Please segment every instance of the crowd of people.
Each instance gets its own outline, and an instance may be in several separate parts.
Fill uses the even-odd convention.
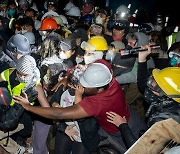
[[[124,153],[156,122],[171,118],[180,123],[180,41],[180,32],[175,24],[168,27],[168,18],[158,13],[153,22],[136,23],[136,16],[139,10],[136,10],[134,14],[130,15],[130,5],[117,4],[116,12],[113,14],[111,9],[107,7],[97,7],[93,0],[83,0],[78,3],[74,0],[68,0],[62,11],[58,9],[59,1],[53,0],[44,0],[42,5],[32,0],[1,0],[0,3],[0,144],[7,152],[15,154],[21,154],[26,152],[36,154],[46,154],[50,153],[61,154],[97,154],[112,153],[116,154]],[[145,113],[142,117],[139,113],[132,105],[139,97],[141,100],[141,105]],[[32,137],[32,145],[27,148],[27,139]],[[49,147],[49,135],[53,138],[53,146]]]

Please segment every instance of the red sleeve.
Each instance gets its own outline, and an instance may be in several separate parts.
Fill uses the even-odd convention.
[[[99,102],[93,98],[89,98],[87,97],[85,98],[80,102],[79,103],[80,106],[86,111],[89,116],[95,116],[99,115],[99,114],[101,107]]]

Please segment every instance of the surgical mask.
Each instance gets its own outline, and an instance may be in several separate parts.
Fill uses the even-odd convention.
[[[101,17],[99,16],[97,16],[95,21],[96,21],[97,24],[103,24],[103,21]]]
[[[15,10],[13,9],[9,9],[8,11],[8,15],[9,17],[13,17],[15,13]]]
[[[47,31],[39,31],[39,34],[42,36],[46,36],[47,35]]]
[[[75,60],[77,64],[78,64],[82,62],[83,62],[83,58],[78,57],[77,56]]]
[[[170,65],[173,66],[178,66],[179,68],[180,62],[180,54],[173,51],[170,51],[169,53],[170,61]]]
[[[115,53],[113,50],[108,50],[105,57],[106,60],[110,60],[112,62],[116,54]]]
[[[6,16],[6,12],[4,11],[0,11],[0,16],[5,17]]]
[[[21,34],[21,31],[19,31],[15,30],[15,34]]]
[[[59,55],[60,58],[63,59],[68,59],[67,55],[62,51],[61,51]]]
[[[162,29],[162,27],[158,25],[156,25],[155,27],[154,25],[154,30],[159,31],[163,30]]]
[[[22,29],[21,33],[23,34],[27,32],[27,30]]]
[[[89,64],[95,61],[94,56],[92,55],[88,56],[84,56],[84,60],[85,64]]]
[[[92,54],[87,56],[87,55],[84,56],[84,60],[85,64],[89,64],[95,61],[103,58],[103,52],[99,51],[93,53]]]
[[[174,56],[170,58],[170,65],[173,66],[177,66],[179,61],[178,59],[180,58],[176,57],[174,57]]]

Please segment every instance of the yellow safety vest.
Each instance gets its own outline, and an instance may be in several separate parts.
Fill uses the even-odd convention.
[[[166,37],[167,42],[168,46],[168,50],[170,48],[172,44],[176,42],[176,34],[178,33],[174,33],[171,35]]]
[[[10,72],[11,70],[15,70],[15,68],[11,68],[7,69],[0,74],[2,79],[4,79],[2,80],[8,82],[8,89],[12,97],[14,95],[20,96],[21,93],[25,86],[25,83],[21,83],[16,86],[12,89],[11,86],[9,78],[10,76]],[[13,106],[15,103],[13,99],[10,104],[10,106]]]

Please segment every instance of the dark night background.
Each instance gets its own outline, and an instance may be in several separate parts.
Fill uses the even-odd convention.
[[[139,20],[143,20],[145,22],[152,22],[153,18],[158,12],[162,14],[164,17],[169,16],[169,24],[172,25],[179,25],[180,27],[180,14],[179,9],[175,9],[179,6],[178,1],[179,0],[170,0],[172,1],[164,0],[109,0],[109,5],[112,10],[113,8],[113,12],[115,12],[116,8],[119,6],[123,4],[127,6],[130,2],[131,4],[131,14],[137,9],[139,10],[138,15]],[[59,10],[63,10],[64,7],[66,3],[68,3],[69,0],[58,0],[58,6]],[[96,6],[104,7],[106,3],[106,0],[94,0]],[[75,5],[77,5],[78,6],[82,0],[74,0]],[[39,3],[39,5],[40,5],[44,4],[44,0],[39,0],[35,3]]]

